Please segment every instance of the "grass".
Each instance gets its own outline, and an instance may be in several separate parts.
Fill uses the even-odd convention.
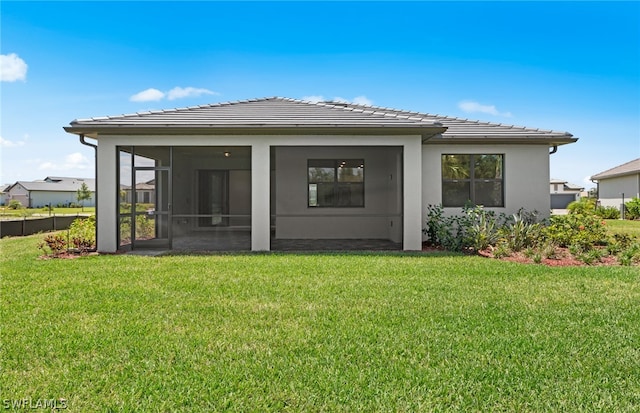
[[[606,220],[606,224],[610,231],[614,233],[626,233],[632,235],[636,237],[640,237],[640,221],[622,220]]]
[[[50,211],[46,208],[32,208],[10,209],[6,207],[0,207],[0,216],[20,216],[38,214],[48,215]],[[95,213],[95,207],[79,207],[75,208],[63,207],[53,207],[51,213],[51,214],[60,215],[91,214]]]
[[[635,267],[547,268],[458,255],[382,254],[247,254],[147,257],[123,255],[103,255],[70,260],[38,260],[39,236],[1,240],[0,336],[2,344],[0,399],[65,399],[69,411],[445,411],[638,411],[640,402],[640,274]]]

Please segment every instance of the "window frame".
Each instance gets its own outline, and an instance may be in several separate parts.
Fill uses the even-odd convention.
[[[463,207],[469,203],[476,206],[482,205],[488,208],[504,208],[506,203],[505,200],[505,163],[506,155],[503,153],[442,153],[440,157],[441,159],[440,165],[441,181],[441,200],[443,207]],[[489,156],[500,157],[501,161],[501,178],[476,178],[475,169],[475,163],[476,157]],[[469,156],[469,169],[467,178],[445,178],[443,173],[444,159],[447,156]],[[490,183],[500,183],[500,203],[497,205],[486,205],[476,202],[476,185],[479,183]],[[445,183],[468,183],[469,185],[467,201],[461,204],[445,202]]]
[[[362,158],[357,159],[349,158],[335,158],[333,159],[307,159],[307,208],[365,208],[365,160]],[[331,205],[311,205],[311,184],[332,184],[333,202]],[[340,198],[336,195],[340,192],[340,187],[345,185],[350,186],[354,184],[361,186],[361,204],[353,205],[338,205],[336,201]],[[354,163],[359,165],[362,170],[362,180],[354,182],[344,181],[339,181],[339,171],[341,163]],[[309,171],[313,167],[321,167],[333,169],[333,182],[317,181],[311,181]],[[312,163],[332,163],[332,166],[311,166]],[[318,190],[316,185],[316,201]]]

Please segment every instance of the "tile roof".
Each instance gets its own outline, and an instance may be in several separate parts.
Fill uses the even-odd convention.
[[[81,188],[83,182],[86,184],[90,191],[95,191],[95,179],[89,178],[61,178],[62,180],[54,182],[45,180],[39,181],[17,181],[12,187],[18,184],[20,185],[29,191],[40,191],[63,192],[74,192]]]
[[[590,177],[592,180],[596,180],[610,178],[614,177],[640,173],[640,158],[639,158],[623,164],[599,173]]]
[[[406,129],[406,133],[420,129],[424,139],[437,135],[439,138],[459,141],[483,139],[483,141],[513,139],[545,140],[552,144],[563,144],[577,141],[569,133],[493,123],[366,105],[334,102],[313,102],[277,97],[273,97],[182,108],[74,120],[65,130],[70,133],[97,134],[117,129],[122,133],[131,133],[145,129],[153,129],[157,132],[160,128],[231,129],[235,130],[280,128],[289,129],[358,128],[387,128]],[[434,143],[439,139],[433,139]]]

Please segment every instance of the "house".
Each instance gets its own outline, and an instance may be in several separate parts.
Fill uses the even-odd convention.
[[[0,205],[4,206],[8,205],[9,199],[8,188],[12,185],[10,184],[2,184],[4,185],[0,185]]]
[[[154,180],[149,180],[151,181],[138,183],[135,186],[135,190],[136,202],[142,204],[147,204],[152,203],[155,196],[155,185]],[[126,203],[133,203],[132,193],[133,191],[131,186],[125,185],[121,185],[121,200]]]
[[[447,213],[456,214],[469,202],[500,212],[515,213],[522,207],[549,215],[549,156],[561,145],[578,141],[568,133],[498,124],[379,107],[333,102],[314,103],[285,98],[274,97],[175,109],[75,120],[63,129],[80,137],[81,143],[95,147],[98,167],[98,250],[106,253],[129,248],[217,249],[274,250],[290,244],[313,246],[312,240],[371,241],[384,241],[404,250],[421,250],[425,212],[429,204],[442,204]],[[155,188],[152,211],[126,205],[118,207],[121,184],[130,187],[154,179]],[[97,146],[86,141],[86,137],[97,141]]]
[[[83,201],[84,206],[95,206],[95,179],[85,178],[61,177],[56,177],[50,176],[43,180],[33,181],[18,181],[10,186],[7,190],[8,196],[7,203],[12,200],[18,200],[24,207],[33,208],[40,208],[49,205],[55,206],[60,205],[67,205],[78,203],[77,198],[77,192],[85,183],[92,194],[91,199]]]
[[[584,190],[584,188],[560,179],[550,179],[550,191],[551,209],[566,209],[570,203],[578,200]]]
[[[597,187],[598,199],[601,206],[608,206],[620,208],[623,203],[623,197],[625,202],[634,197],[640,198],[640,158],[636,159],[591,176],[591,180],[597,183]]]

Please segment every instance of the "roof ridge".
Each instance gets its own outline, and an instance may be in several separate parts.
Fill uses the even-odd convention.
[[[416,115],[420,116],[421,120],[434,122],[430,119],[426,119],[426,117],[444,118],[445,119],[466,122],[491,126],[496,126],[521,129],[525,131],[534,131],[550,133],[561,133],[567,136],[574,136],[566,131],[558,131],[550,129],[533,128],[531,127],[507,124],[487,121],[477,120],[446,115],[433,114],[428,112],[422,112],[371,105],[367,105],[348,102],[335,102],[345,105],[356,107],[365,108],[390,112],[397,112],[409,115]],[[317,102],[320,103],[328,103],[326,102]],[[305,102],[309,104],[313,102]]]

